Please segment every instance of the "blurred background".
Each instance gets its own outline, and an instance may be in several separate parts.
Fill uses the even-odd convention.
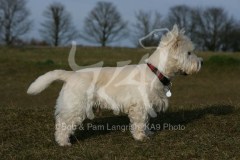
[[[166,28],[171,29],[174,24],[177,24],[180,28],[184,28],[186,32],[196,44],[197,48],[201,50],[222,51],[236,51],[240,50],[240,21],[239,8],[240,2],[237,0],[231,0],[227,1],[221,0],[205,0],[199,1],[184,0],[180,1],[174,0],[165,1],[153,0],[149,1],[139,0],[124,0],[120,1],[108,0],[102,2],[98,1],[79,0],[44,0],[40,1],[32,0],[0,0],[0,41],[2,45],[18,45],[47,46],[67,46],[73,40],[77,41],[77,44],[83,46],[107,46],[130,47],[139,47],[138,39],[150,33],[153,29]],[[145,45],[157,45],[161,36],[152,35],[144,41]]]
[[[240,23],[240,16],[239,12],[240,0],[118,0],[107,0],[103,1],[91,0],[0,0],[0,151],[0,159],[78,159],[82,160],[113,159],[198,159],[239,159],[240,133]],[[47,89],[37,96],[30,96],[26,94],[27,88],[39,76],[49,71],[59,69],[72,70],[69,65],[68,58],[72,40],[76,41],[78,46],[75,57],[76,63],[81,66],[88,66],[103,60],[105,66],[116,67],[118,62],[132,62],[129,64],[138,64],[147,53],[151,54],[154,50],[147,50],[141,47],[138,42],[139,38],[145,37],[142,42],[146,46],[156,47],[163,33],[151,33],[153,29],[166,28],[172,29],[174,24],[185,29],[185,33],[192,39],[197,49],[196,54],[204,59],[204,65],[199,73],[191,76],[177,76],[172,81],[172,95],[169,99],[169,108],[165,113],[160,113],[158,117],[150,120],[150,124],[163,126],[165,124],[185,126],[184,130],[165,129],[157,130],[151,130],[156,133],[147,142],[137,142],[132,137],[130,131],[118,130],[114,131],[104,130],[77,130],[71,139],[73,143],[73,147],[59,147],[54,141],[54,115],[56,100],[63,84],[59,82],[55,82]],[[106,126],[129,125],[129,118],[125,115],[114,116],[111,111],[102,110],[101,116],[96,115],[96,120],[85,120],[84,125],[89,123]]]

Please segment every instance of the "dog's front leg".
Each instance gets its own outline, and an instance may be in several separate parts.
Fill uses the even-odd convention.
[[[131,132],[135,140],[138,140],[143,141],[144,139],[148,139],[148,136],[147,136],[145,131],[147,126],[148,120],[148,115],[143,107],[135,106],[131,106],[129,110],[129,111],[128,115],[130,120],[131,126]]]

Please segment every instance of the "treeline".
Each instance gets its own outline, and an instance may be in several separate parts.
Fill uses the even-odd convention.
[[[84,25],[80,32],[77,30],[72,21],[71,14],[68,12],[63,4],[55,2],[48,6],[43,13],[45,19],[41,26],[40,33],[42,40],[33,39],[28,43],[31,45],[50,45],[55,46],[64,45],[68,43],[72,40],[80,38],[91,43],[101,45],[103,47],[126,38],[130,39],[135,46],[139,45],[138,40],[143,37],[149,34],[152,30],[162,28],[171,28],[176,23],[180,28],[184,28],[186,32],[197,45],[196,45],[200,50],[221,51],[240,51],[240,23],[226,12],[223,8],[215,7],[203,8],[191,7],[184,5],[180,5],[171,7],[166,17],[164,17],[158,12],[153,13],[153,12],[141,10],[135,13],[135,22],[128,22],[124,20],[114,4],[110,2],[97,2],[96,6],[89,12],[84,21]],[[33,27],[33,21],[29,19],[30,13],[26,6],[27,0],[0,0],[0,40],[1,44],[10,45],[16,45],[26,43],[20,38],[29,32]],[[157,45],[160,38],[152,36],[143,42],[147,46]]]

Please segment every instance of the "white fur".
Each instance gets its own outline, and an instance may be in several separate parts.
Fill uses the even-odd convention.
[[[135,140],[142,140],[147,137],[148,132],[146,129],[146,124],[148,123],[149,115],[155,118],[156,112],[165,111],[168,107],[168,100],[163,86],[154,73],[148,68],[146,64],[141,64],[137,65],[129,65],[121,67],[109,67],[80,70],[76,72],[70,71],[57,70],[49,72],[39,77],[36,81],[32,83],[27,92],[29,94],[36,94],[41,92],[55,80],[60,80],[65,81],[57,101],[55,114],[56,118],[56,127],[55,138],[60,146],[70,145],[69,137],[75,130],[68,127],[79,125],[87,118],[93,119],[94,115],[92,107],[97,106],[101,108],[113,110],[115,114],[119,114],[121,112],[128,114],[131,124],[133,127],[131,131]],[[148,62],[156,66],[166,77],[170,78],[183,71],[189,74],[199,71],[201,59],[194,55],[189,56],[185,53],[193,51],[192,43],[175,25],[173,30],[163,37],[157,50],[149,57]]]
[[[52,82],[56,80],[60,80],[65,81],[72,71],[56,70],[52,71],[51,71],[41,76],[34,81],[28,89],[27,92],[29,94],[35,95],[41,92],[49,86]]]

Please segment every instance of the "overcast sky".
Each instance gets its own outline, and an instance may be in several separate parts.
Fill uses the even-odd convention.
[[[117,0],[105,0],[103,1],[111,2],[117,7],[119,12],[121,13],[123,18],[129,22],[129,24],[134,23],[134,16],[135,12],[141,9],[147,11],[158,11],[164,16],[167,14],[170,7],[181,4],[198,7],[203,7],[212,6],[223,7],[231,15],[240,21],[240,13],[239,8],[240,4],[240,0]],[[47,8],[47,6],[54,2],[60,2],[66,6],[67,11],[71,13],[73,19],[73,23],[80,32],[82,29],[84,19],[90,11],[96,4],[97,0],[28,0],[28,7],[31,12],[31,18],[34,22],[33,30],[27,36],[29,39],[33,37],[40,39],[41,38],[39,34],[40,23],[43,22],[44,19],[42,15],[43,11]],[[117,44],[123,46],[131,46],[127,40],[122,41]],[[76,40],[80,43],[85,43],[81,40]]]

